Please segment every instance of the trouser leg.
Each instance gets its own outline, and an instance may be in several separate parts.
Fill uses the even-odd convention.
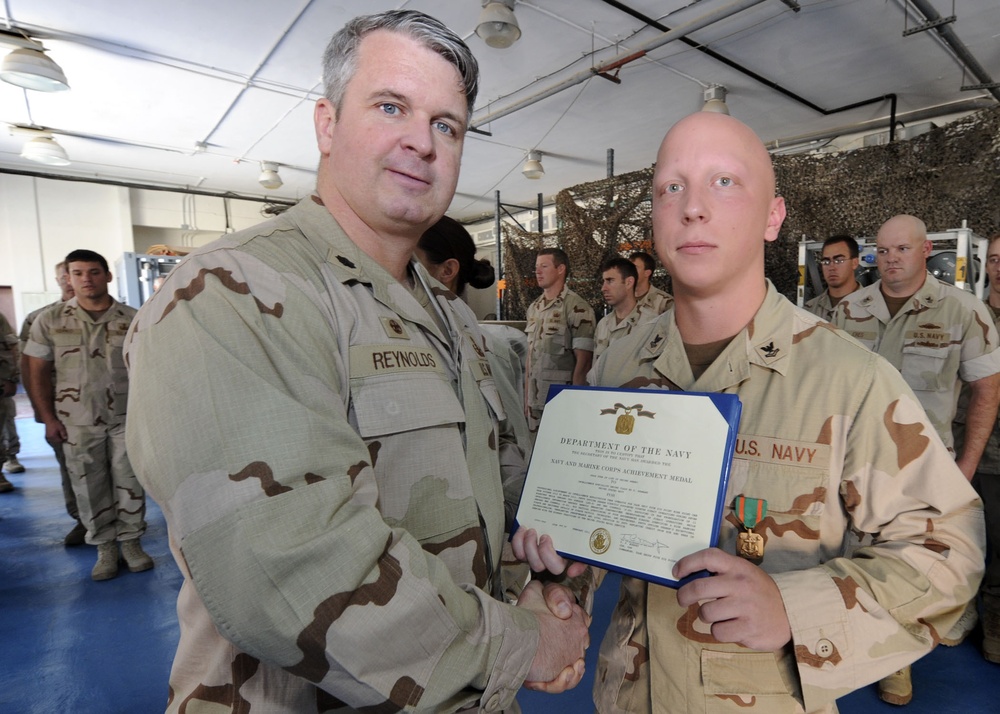
[[[125,440],[125,423],[108,428],[108,445],[112,480],[114,484],[117,510],[117,540],[124,541],[138,538],[145,532],[146,526],[145,518],[146,503],[144,490],[136,477],[127,455]]]
[[[7,458],[12,458],[18,456],[20,449],[20,442],[16,427],[16,405],[13,398],[7,397],[0,400],[3,404],[0,410],[3,414],[3,420],[0,424],[0,440],[4,441],[6,445]]]
[[[983,501],[987,541],[986,570],[981,589],[983,593],[995,597],[1000,597],[1000,475],[994,474],[976,473],[972,483]]]
[[[87,530],[86,542],[94,545],[117,540],[117,510],[109,460],[108,438],[104,427],[83,427],[66,425],[68,438],[63,447],[65,458],[79,513],[80,520]]]
[[[59,443],[48,442],[53,451],[59,466],[62,488],[66,510],[69,516],[78,521],[80,520],[76,497],[67,467],[63,444]]]

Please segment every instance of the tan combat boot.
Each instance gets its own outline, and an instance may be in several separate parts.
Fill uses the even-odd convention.
[[[1000,663],[1000,597],[984,594],[983,603],[983,616],[982,620],[984,637],[983,642],[983,655],[986,660],[996,663]]]
[[[92,570],[92,579],[96,581],[108,580],[116,577],[118,573],[119,552],[117,542],[111,540],[110,542],[97,544],[98,556],[98,560]]]
[[[8,456],[7,462],[5,467],[8,473],[14,474],[17,473],[22,473],[25,471],[25,467],[17,460],[16,456]]]
[[[908,704],[912,699],[913,694],[911,676],[911,667],[907,666],[879,681],[878,686],[879,699],[887,703],[900,706]]]
[[[121,554],[131,572],[141,572],[155,567],[152,559],[142,548],[139,539],[134,539],[121,542]]]

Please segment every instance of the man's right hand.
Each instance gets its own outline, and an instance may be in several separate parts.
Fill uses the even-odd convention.
[[[544,586],[538,581],[532,581],[523,590],[518,600],[518,606],[532,611],[536,616],[539,626],[539,645],[525,681],[525,687],[550,693],[558,693],[575,687],[580,681],[584,673],[584,657],[590,640],[589,635],[590,616],[578,605],[565,598],[551,597],[554,593],[546,593],[551,589],[566,590],[563,586],[551,583]],[[556,614],[550,609],[558,603]]]
[[[63,423],[57,419],[45,422],[46,440],[51,444],[59,444],[64,443],[67,439],[67,432]]]

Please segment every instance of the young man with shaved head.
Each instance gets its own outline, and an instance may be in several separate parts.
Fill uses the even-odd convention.
[[[785,212],[765,146],[746,125],[726,115],[699,113],[681,120],[668,133],[658,153],[652,188],[654,244],[673,281],[674,308],[610,346],[593,371],[597,386],[730,393],[740,396],[743,408],[718,546],[681,557],[672,569],[675,580],[705,572],[676,590],[627,576],[601,651],[593,692],[598,713],[834,712],[837,698],[922,656],[957,619],[982,577],[982,505],[938,439],[913,393],[892,366],[816,316],[795,307],[764,277],[764,245],[777,239]],[[547,539],[522,529],[514,536],[514,549],[536,569],[560,570],[565,564]],[[759,549],[738,547],[739,534],[756,533]],[[864,549],[853,549],[855,532],[874,536]]]

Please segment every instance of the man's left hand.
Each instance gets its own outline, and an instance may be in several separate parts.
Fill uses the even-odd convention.
[[[17,388],[17,381],[4,381],[0,383],[0,397],[5,398],[12,397],[16,394]]]
[[[780,592],[774,580],[763,570],[749,561],[715,548],[709,548],[681,558],[673,568],[673,577],[680,579],[700,571],[709,571],[712,576],[694,579],[677,590],[678,604],[685,608],[700,602],[699,617],[710,626],[713,637],[718,641],[736,643],[758,651],[773,651],[781,648],[791,640],[791,629]]]

